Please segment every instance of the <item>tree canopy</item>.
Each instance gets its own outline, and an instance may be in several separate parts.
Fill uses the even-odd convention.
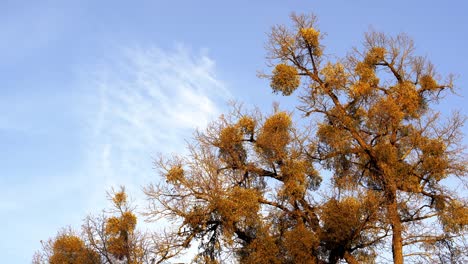
[[[295,121],[293,112],[282,110],[277,106],[267,115],[258,109],[246,110],[239,104],[234,105],[231,112],[221,116],[202,131],[197,131],[192,142],[188,146],[189,155],[160,156],[155,163],[163,179],[143,188],[150,203],[144,215],[151,221],[162,219],[173,221],[170,229],[153,235],[148,252],[137,236],[129,236],[135,230],[136,216],[126,207],[125,192],[118,192],[113,197],[117,215],[95,221],[88,219],[84,227],[87,240],[67,233],[60,234],[48,244],[48,259],[69,257],[68,250],[92,260],[99,256],[104,263],[112,263],[110,259],[126,260],[130,263],[144,263],[150,251],[154,263],[162,263],[181,254],[192,245],[199,247],[194,263],[222,263],[226,262],[257,263],[375,263],[390,259],[394,263],[412,262],[437,263],[461,263],[466,260],[466,234],[468,222],[468,210],[466,198],[448,188],[447,179],[455,179],[466,185],[467,161],[461,141],[465,116],[457,111],[445,119],[433,107],[454,89],[453,76],[441,77],[428,58],[416,55],[413,41],[406,35],[391,36],[373,31],[365,34],[362,48],[354,48],[343,58],[331,59],[322,43],[323,35],[317,27],[315,15],[291,15],[292,25],[273,27],[267,44],[268,58],[273,73],[262,75],[269,79],[272,92],[287,96],[298,94],[297,110],[304,117]]]
[[[113,207],[109,210],[104,210],[101,216],[89,216],[85,219],[80,233],[75,232],[70,228],[62,230],[54,237],[45,242],[42,242],[42,250],[37,252],[34,256],[33,261],[34,264],[50,263],[51,264],[92,264],[105,263],[109,264],[124,263],[130,264],[145,263],[149,263],[154,255],[150,252],[151,244],[151,240],[149,235],[136,229],[137,218],[126,194],[125,190],[122,186],[118,191],[112,191],[109,195],[109,199],[112,203]]]

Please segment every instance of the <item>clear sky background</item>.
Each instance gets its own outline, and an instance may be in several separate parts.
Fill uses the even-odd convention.
[[[456,108],[467,115],[468,81],[468,21],[466,1],[407,1],[319,0],[261,1],[161,1],[122,1],[118,0],[42,1],[0,0],[0,214],[2,263],[29,263],[34,252],[40,248],[40,241],[55,235],[60,228],[69,225],[78,229],[82,220],[88,213],[97,213],[107,205],[105,191],[124,184],[141,206],[141,187],[158,179],[151,160],[159,153],[183,152],[185,143],[196,127],[203,128],[205,124],[227,109],[226,101],[234,99],[269,110],[274,99],[288,108],[295,99],[273,96],[267,82],[256,77],[257,70],[266,69],[264,45],[267,31],[275,24],[287,23],[291,12],[313,12],[318,16],[320,30],[327,33],[325,53],[341,57],[353,46],[359,46],[364,32],[371,28],[393,34],[404,32],[414,37],[418,54],[429,56],[441,74],[454,73],[459,76],[456,81],[459,96],[450,96],[439,107],[445,114]]]

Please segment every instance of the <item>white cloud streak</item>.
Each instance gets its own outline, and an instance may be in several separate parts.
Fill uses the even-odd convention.
[[[112,187],[126,186],[129,194],[141,208],[146,204],[142,199],[141,186],[158,180],[156,172],[153,168],[153,159],[157,153],[185,152],[185,139],[190,138],[195,128],[202,128],[222,111],[222,106],[229,99],[230,95],[225,86],[216,76],[214,61],[202,53],[194,55],[187,49],[179,46],[173,50],[168,51],[157,48],[136,48],[126,49],[108,60],[104,60],[100,66],[82,70],[79,77],[78,88],[74,91],[75,99],[62,104],[48,104],[52,111],[77,111],[78,115],[64,115],[79,120],[68,120],[73,124],[77,122],[83,126],[75,133],[80,135],[79,142],[72,142],[63,148],[70,147],[62,159],[67,159],[70,153],[81,153],[73,156],[85,157],[65,174],[66,168],[56,169],[54,163],[45,164],[47,171],[32,171],[33,175],[23,175],[14,185],[4,186],[0,208],[4,213],[5,225],[11,226],[13,220],[16,224],[7,230],[6,237],[29,238],[0,243],[0,248],[4,247],[7,252],[7,258],[28,261],[35,250],[40,248],[39,241],[51,237],[62,227],[69,225],[78,230],[82,220],[88,213],[95,214],[109,206],[104,194]],[[22,129],[19,125],[4,127],[0,119],[0,129]],[[53,136],[62,137],[62,134],[50,134],[50,141]],[[33,219],[34,224],[29,223]]]
[[[188,49],[179,46],[170,52],[155,48],[137,48],[125,49],[122,56],[113,59],[103,64],[94,74],[91,82],[85,82],[97,96],[89,99],[91,103],[87,111],[89,134],[87,152],[88,160],[84,176],[95,183],[94,198],[103,197],[105,190],[111,186],[126,185],[133,196],[139,196],[141,186],[157,179],[151,161],[157,153],[183,152],[185,147],[185,139],[189,138],[196,128],[202,128],[220,113],[220,107],[230,96],[224,84],[216,77],[214,61],[204,54],[192,55]]]

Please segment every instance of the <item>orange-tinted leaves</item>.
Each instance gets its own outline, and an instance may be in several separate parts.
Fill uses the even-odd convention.
[[[183,166],[175,166],[171,168],[170,168],[166,175],[166,181],[172,184],[178,184],[184,177],[184,171],[182,167]]]
[[[448,204],[444,206],[446,207],[441,215],[440,219],[443,225],[446,232],[452,232],[459,233],[466,230],[468,226],[468,207],[460,202],[455,200],[448,202]]]
[[[280,92],[286,96],[291,94],[299,87],[300,83],[300,78],[297,71],[295,67],[284,64],[278,64],[273,71],[273,76],[271,77],[271,81],[270,85],[274,92]]]
[[[345,71],[343,64],[339,63],[334,64],[330,63],[327,63],[323,68],[321,71],[326,83],[331,87],[338,89],[342,89],[347,83],[348,74]]]
[[[57,237],[52,246],[53,254],[50,256],[49,261],[52,264],[88,264],[99,263],[99,255],[91,249],[87,248],[82,239],[74,235],[68,234],[62,234]]]
[[[421,87],[423,90],[432,91],[436,89],[437,89],[438,85],[437,83],[431,75],[422,75],[419,79],[419,83]]]
[[[246,134],[251,135],[253,134],[256,126],[256,121],[252,118],[248,116],[243,116],[239,119],[238,124],[238,126],[241,128],[242,132]]]
[[[113,197],[112,196],[112,201],[113,201],[115,205],[120,206],[126,203],[127,199],[127,196],[125,192],[124,191],[120,191],[120,192],[115,193]]]
[[[381,47],[372,47],[368,52],[364,60],[368,65],[373,65],[382,61],[385,59],[386,52],[385,48]]]
[[[291,138],[289,131],[292,125],[292,121],[290,115],[285,112],[278,112],[268,118],[263,125],[261,129],[257,138],[257,150],[268,158],[274,161],[283,160],[286,156],[286,145],[290,142]]]
[[[291,263],[297,263],[312,264],[316,263],[316,258],[311,254],[319,245],[319,237],[315,233],[310,230],[301,222],[292,229],[287,231],[284,236],[284,246],[286,250],[287,254],[291,261]]]

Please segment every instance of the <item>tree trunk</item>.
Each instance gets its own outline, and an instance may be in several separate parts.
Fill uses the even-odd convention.
[[[397,201],[396,196],[396,189],[388,191],[387,195],[388,203],[388,217],[390,221],[392,228],[392,248],[393,260],[395,264],[403,264],[403,254],[402,231],[402,225],[400,217],[398,213]]]

